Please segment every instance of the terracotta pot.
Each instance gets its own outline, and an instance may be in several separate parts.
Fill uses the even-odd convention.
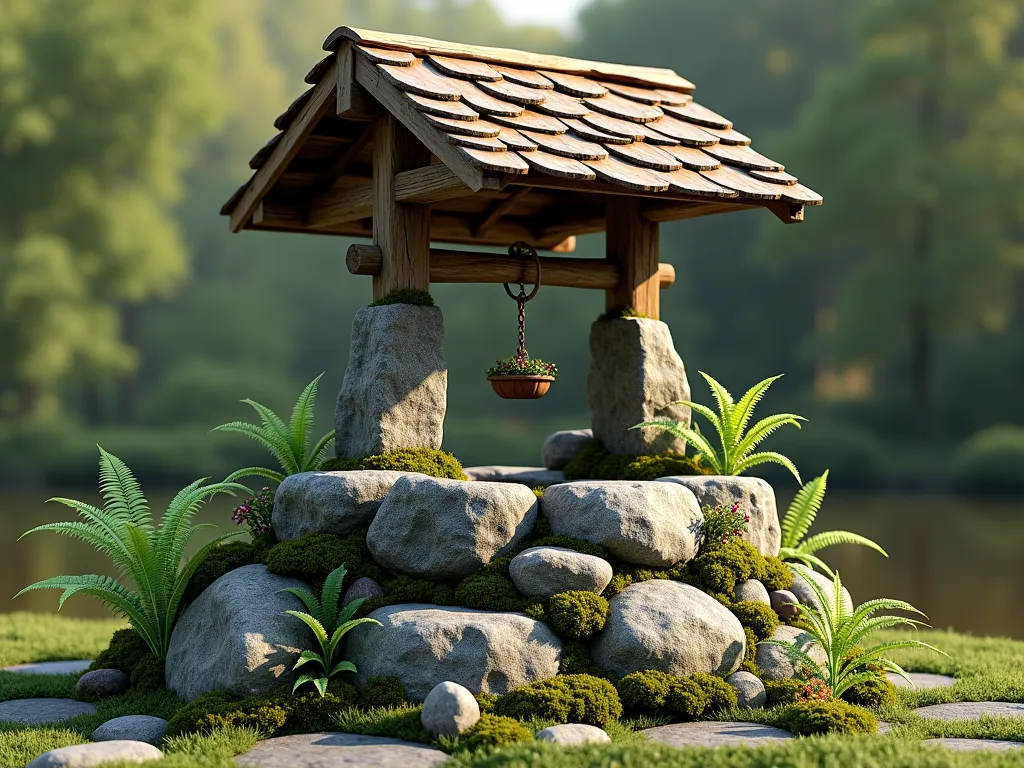
[[[545,396],[555,379],[551,376],[535,375],[497,375],[488,377],[494,392],[504,399],[535,399]]]

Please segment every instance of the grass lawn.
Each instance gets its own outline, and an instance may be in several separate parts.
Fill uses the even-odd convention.
[[[1024,765],[1024,753],[961,753],[917,744],[923,739],[943,736],[1024,741],[1024,717],[949,722],[923,719],[915,713],[915,707],[938,703],[991,700],[1024,701],[1024,642],[994,638],[978,638],[946,631],[922,631],[919,638],[948,652],[949,658],[918,650],[900,652],[896,658],[910,671],[951,674],[959,679],[955,686],[945,689],[899,692],[899,704],[876,712],[880,719],[896,725],[890,735],[812,737],[776,746],[756,748],[680,749],[647,742],[632,729],[654,725],[650,722],[618,722],[608,728],[613,745],[560,748],[541,743],[516,744],[487,754],[455,754],[448,764],[452,768],[731,768],[820,768],[836,765],[846,768],[923,768]],[[67,619],[25,613],[0,615],[0,658],[5,664],[76,657],[87,658],[100,651],[119,622]],[[0,768],[19,768],[45,750],[85,741],[99,723],[122,714],[150,714],[168,717],[180,703],[172,694],[164,693],[134,693],[100,702],[98,714],[82,716],[45,728],[0,723]],[[247,750],[259,736],[247,729],[225,729],[209,736],[172,739],[166,746],[165,768],[232,768],[231,756]],[[76,675],[33,676],[0,673],[0,700],[38,696],[68,696],[73,689]],[[345,716],[346,730],[365,733],[387,733],[397,719],[392,711]],[[778,714],[770,710],[733,710],[719,718],[774,723]],[[416,730],[405,720],[402,735],[416,739]],[[535,721],[526,725],[535,730],[547,724]]]

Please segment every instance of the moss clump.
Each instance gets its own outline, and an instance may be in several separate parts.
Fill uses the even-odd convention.
[[[719,546],[699,552],[696,558],[685,565],[679,578],[710,594],[726,605],[731,605],[734,599],[735,583],[751,579],[761,581],[769,591],[786,588],[779,585],[788,583],[791,587],[793,575],[789,568],[776,558],[765,558],[748,542],[735,538]]]
[[[687,582],[687,573],[685,565],[679,564],[667,569],[655,569],[627,566],[621,566],[617,568],[611,581],[602,594],[606,597],[610,598],[632,584],[639,583],[656,579],[673,580]]]
[[[429,292],[422,290],[405,288],[392,291],[383,297],[372,302],[369,306],[372,307],[396,304],[402,304],[431,307],[436,306],[434,299]]]
[[[793,678],[788,678],[781,680],[763,680],[766,693],[766,707],[773,707],[793,704],[797,702],[797,696],[805,684],[801,681]]]
[[[454,589],[450,585],[433,582],[404,575],[399,575],[383,582],[381,586],[385,594],[381,597],[368,600],[361,605],[357,613],[360,618],[378,608],[405,603],[423,603],[439,605],[456,605]]]
[[[535,600],[530,602],[523,608],[523,612],[530,618],[538,622],[548,623],[548,615],[544,601],[540,600]]]
[[[190,579],[183,598],[186,603],[193,601],[208,587],[220,577],[240,567],[261,562],[264,553],[250,542],[234,541],[216,547],[202,560]]]
[[[840,700],[822,702],[818,701],[796,703],[789,706],[781,713],[778,724],[782,728],[800,736],[805,736],[832,733],[876,733],[878,728],[878,720],[871,712]]]
[[[599,320],[623,319],[634,318],[649,318],[649,316],[639,312],[631,307],[616,307],[608,310],[599,316]]]
[[[481,692],[474,695],[482,714],[493,714],[497,702],[499,697],[494,694],[483,692]]]
[[[711,470],[701,465],[698,459],[680,454],[667,453],[655,455],[621,455],[609,453],[598,440],[591,440],[564,469],[565,476],[569,480],[598,479],[603,480],[652,480],[666,476],[711,474]]]
[[[700,674],[689,677],[678,676],[655,670],[647,670],[629,674],[620,680],[616,686],[627,710],[637,714],[668,715],[674,719],[693,720],[707,712],[730,708],[737,703],[735,691],[723,680],[712,675]]]
[[[469,480],[461,464],[453,454],[439,450],[423,448],[417,449],[409,448],[355,459],[339,458],[328,459],[320,465],[320,470],[327,471],[386,470],[419,473],[438,478],[461,480]]]
[[[558,675],[572,675],[583,674],[608,679],[608,673],[596,666],[592,660],[587,646],[579,642],[566,642],[563,647],[563,652]]]
[[[459,746],[469,751],[474,751],[487,747],[494,747],[533,740],[533,733],[516,719],[490,714],[481,714],[480,720],[471,728],[459,737]]]
[[[284,731],[291,733],[304,733],[334,730],[335,718],[338,712],[356,705],[359,693],[351,684],[335,679],[330,682],[326,693],[322,698],[317,691],[308,686],[304,692],[294,695],[287,689],[279,690],[273,697],[285,710],[287,716]]]
[[[874,679],[862,682],[844,691],[841,698],[851,704],[862,707],[876,707],[891,706],[897,703],[897,696],[896,689],[892,682],[884,676],[880,675]]]
[[[610,555],[604,547],[584,540],[562,535],[545,535],[530,541],[529,546],[534,547],[546,546],[570,549],[581,553],[598,557],[608,560]]]
[[[778,557],[770,556],[764,556],[763,571],[761,581],[769,592],[783,590],[789,590],[792,586],[794,578],[793,572],[785,562]]]
[[[546,489],[542,486],[536,486],[531,489],[534,494],[538,499],[542,499],[544,495]]]
[[[393,708],[400,707],[408,703],[404,686],[398,678],[380,676],[368,678],[359,701],[360,705],[365,708],[379,707],[384,708]]]
[[[475,573],[462,580],[455,590],[455,604],[472,609],[506,612],[520,611],[523,607],[523,602],[508,574],[508,567],[512,558],[505,556],[493,560]]]
[[[622,715],[622,704],[615,688],[608,680],[584,674],[560,676],[535,682],[518,688],[499,698],[495,708],[495,714],[526,720],[534,717],[557,723],[584,723],[601,727]]]
[[[152,691],[165,689],[165,664],[163,660],[157,660],[154,656],[150,655],[140,660],[130,672],[130,686],[137,690],[145,690]]]
[[[117,669],[130,675],[137,665],[154,656],[142,637],[136,630],[130,627],[114,631],[108,647],[99,653],[89,667],[90,671],[98,669]]]
[[[743,627],[749,629],[757,640],[763,640],[771,638],[779,624],[778,617],[770,605],[755,601],[743,601],[733,604],[730,609],[740,622]]]
[[[366,530],[345,536],[322,533],[309,533],[297,539],[277,544],[266,552],[266,563],[270,572],[281,576],[299,578],[314,585],[322,583],[333,570],[344,563],[348,571],[347,578],[350,582],[362,577],[369,577],[379,582],[383,577],[383,571],[373,560],[366,546]]]
[[[748,627],[744,626],[745,642],[745,651],[743,660],[741,664],[740,671],[746,671],[761,677],[760,672],[756,664],[756,653],[758,641],[752,630]]]
[[[547,616],[552,630],[561,637],[571,640],[579,640],[589,637],[604,628],[608,616],[609,604],[605,598],[595,593],[582,591],[568,591],[553,595],[547,602]]]

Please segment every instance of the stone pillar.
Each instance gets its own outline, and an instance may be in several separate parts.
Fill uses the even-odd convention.
[[[670,331],[666,323],[648,318],[598,319],[590,329],[590,366],[587,385],[587,393],[594,435],[610,452],[620,454],[648,454],[685,451],[685,441],[656,429],[630,430],[633,425],[652,419],[664,417],[690,424],[690,409],[682,406],[669,406],[672,402],[690,399],[690,390],[683,363],[674,347]]]
[[[354,458],[407,448],[441,448],[446,407],[447,371],[443,350],[444,334],[443,317],[440,308],[403,304],[391,304],[361,309],[353,321],[350,356],[336,408],[336,452],[339,457]]]

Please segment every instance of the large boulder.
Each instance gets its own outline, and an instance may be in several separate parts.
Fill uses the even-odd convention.
[[[794,577],[793,584],[789,591],[793,593],[802,605],[812,606],[820,610],[822,606],[816,594],[808,584],[807,579],[812,579],[823,592],[830,603],[834,605],[835,597],[835,591],[833,581],[830,577],[806,567],[793,567]],[[847,611],[852,611],[854,607],[853,600],[848,590],[844,585],[842,599]]]
[[[442,311],[436,307],[391,304],[360,309],[353,320],[350,355],[335,413],[337,456],[355,458],[407,448],[441,448],[446,407],[447,369],[443,351],[444,329]]]
[[[284,541],[300,538],[304,534],[312,532],[345,535],[364,529],[370,524],[381,504],[393,485],[405,473],[394,471],[366,470],[362,471],[307,472],[290,475],[283,480],[276,493],[272,517],[272,526],[279,540]]]
[[[583,591],[601,593],[614,576],[611,564],[602,558],[561,547],[543,546],[530,548],[515,556],[509,566],[509,574],[518,591],[525,596],[547,598],[558,593],[568,591]]]
[[[485,692],[501,695],[516,687],[557,675],[563,644],[546,625],[520,614],[487,612],[461,608],[443,608],[431,605],[407,604],[379,608],[369,615],[382,623],[381,627],[370,627],[349,634],[345,657],[357,666],[356,682],[361,689],[369,678],[381,676],[399,677],[410,699],[422,701],[439,682],[455,682],[474,693]]]
[[[630,429],[641,422],[659,418],[668,418],[690,425],[690,408],[672,403],[690,399],[690,390],[683,363],[675,349],[669,327],[663,322],[646,318],[600,319],[592,325],[590,336],[590,366],[587,383],[587,393],[594,435],[610,452],[618,454],[649,454],[665,452],[685,452],[685,441],[664,431],[651,428],[636,430]]]
[[[761,478],[740,476],[671,476],[659,480],[684,486],[694,493],[701,507],[729,506],[738,502],[740,511],[750,515],[746,531],[741,538],[751,544],[762,554],[768,556],[777,556],[780,550],[781,530],[774,491],[771,485]]]
[[[780,680],[794,677],[798,671],[797,666],[783,647],[761,643],[757,646],[755,662],[762,672],[762,680]],[[825,664],[827,659],[824,651],[811,634],[799,628],[781,624],[774,632],[772,639],[778,641],[793,645],[807,653],[816,663]]]
[[[640,481],[585,481],[556,485],[547,489],[542,502],[544,512],[555,534],[566,535],[603,545],[615,556],[630,563],[655,567],[663,567],[694,558],[697,550],[702,515],[694,495],[683,487],[667,483]]]
[[[542,446],[542,463],[548,470],[562,470],[593,440],[594,436],[592,429],[580,429],[558,431],[549,435],[545,440]]]
[[[93,731],[91,738],[93,742],[112,741],[133,741],[147,743],[160,746],[168,726],[168,721],[162,718],[148,715],[127,715],[114,718],[103,723]]]
[[[397,481],[381,506],[368,531],[367,544],[375,560],[386,568],[414,576],[436,580],[458,579],[469,575],[494,558],[513,550],[532,532],[538,512],[537,497],[528,487],[511,483],[472,482],[434,478],[420,475],[407,475]]]
[[[156,747],[145,742],[118,740],[79,744],[57,748],[42,754],[27,764],[25,768],[93,768],[114,763],[119,764],[139,764],[162,760],[165,755]]]
[[[236,569],[219,578],[185,609],[177,621],[171,636],[166,662],[165,681],[168,688],[187,702],[207,692],[218,690],[241,696],[265,693],[286,684],[291,684],[299,674],[291,670],[301,651],[312,646],[314,640],[310,630],[301,622],[283,612],[290,610],[304,611],[305,607],[297,597],[281,590],[291,587],[309,588],[304,582],[271,574],[264,565],[255,564]]]
[[[652,580],[631,585],[610,600],[610,609],[605,627],[591,647],[592,660],[601,668],[618,676],[649,669],[685,676],[700,673],[727,675],[735,671],[743,661],[746,640],[743,628],[738,619],[719,602],[692,586],[669,580]]]

